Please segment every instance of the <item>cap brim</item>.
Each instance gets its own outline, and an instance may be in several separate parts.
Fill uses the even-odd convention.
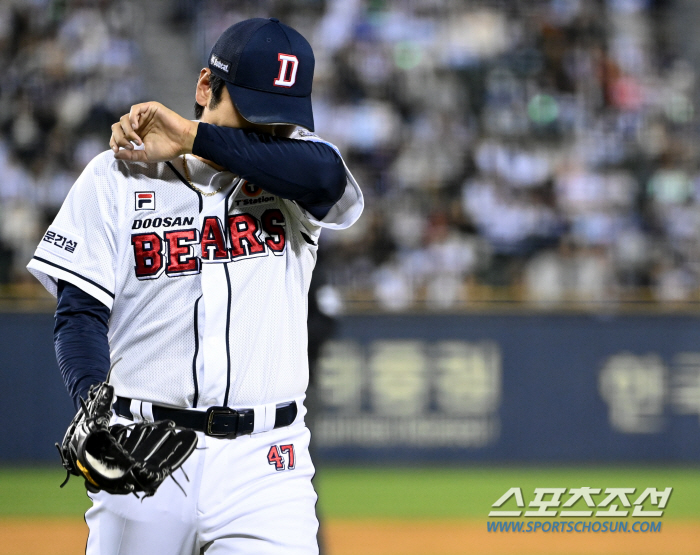
[[[253,123],[262,124],[292,124],[300,126],[310,131],[314,132],[314,122],[310,95],[303,97],[298,97],[272,93],[241,87],[225,81],[227,88],[236,108],[245,119]]]

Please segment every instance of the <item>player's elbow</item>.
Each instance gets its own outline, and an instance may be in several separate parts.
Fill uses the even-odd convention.
[[[300,201],[300,204],[313,216],[318,220],[322,220],[343,195],[346,187],[346,175],[342,162],[338,157],[338,164],[326,168],[326,170],[318,174],[319,178],[312,188],[308,192]]]
[[[314,191],[314,200],[313,204],[322,205],[333,205],[341,198],[344,192],[346,184],[346,175],[344,166],[339,156],[333,151],[332,156],[325,161],[323,171],[318,172],[319,179]]]

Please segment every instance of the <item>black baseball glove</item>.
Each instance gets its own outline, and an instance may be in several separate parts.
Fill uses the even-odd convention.
[[[174,422],[166,420],[150,423],[142,422],[127,426],[117,424],[110,426],[114,388],[103,382],[90,388],[87,404],[81,399],[81,407],[69,426],[61,445],[56,444],[67,473],[63,486],[72,475],[84,477],[87,489],[92,492],[103,491],[113,494],[143,493],[146,497],[154,495],[160,484],[184,463],[194,450],[197,443],[196,433],[191,430],[176,430]]]

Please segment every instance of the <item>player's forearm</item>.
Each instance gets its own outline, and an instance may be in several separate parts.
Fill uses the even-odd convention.
[[[105,381],[109,368],[110,361],[107,334],[108,329],[109,309],[97,300],[70,283],[59,281],[57,310],[54,331],[54,341],[57,359],[65,385],[77,409],[79,405],[79,397],[85,398],[91,385]]]
[[[199,123],[192,149],[193,154],[210,160],[269,192],[283,198],[297,201],[313,213],[315,207],[324,215],[342,195],[346,185],[346,175],[342,160],[330,146],[322,143],[289,139],[256,134],[239,129]]]

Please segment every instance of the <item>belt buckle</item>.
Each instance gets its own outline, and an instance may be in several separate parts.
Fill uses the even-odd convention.
[[[223,433],[212,431],[213,420],[216,415],[230,415],[234,414],[238,416],[238,412],[228,407],[213,406],[208,408],[205,414],[205,426],[204,433],[209,436],[217,438],[237,438],[238,418],[236,420],[236,428],[233,432]]]

